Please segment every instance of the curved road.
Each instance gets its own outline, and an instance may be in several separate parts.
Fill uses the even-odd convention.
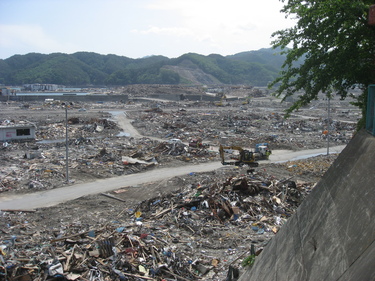
[[[31,210],[37,208],[52,206],[87,195],[100,193],[131,186],[163,180],[177,176],[185,175],[196,172],[205,172],[215,170],[223,167],[219,161],[178,167],[164,168],[156,169],[140,173],[99,180],[92,182],[72,185],[56,189],[20,195],[2,195],[0,198],[0,209],[14,209]],[[285,150],[273,151],[269,161],[262,161],[261,163],[268,163],[285,161],[306,158],[327,153],[327,148],[318,149],[299,151],[294,152]],[[136,130],[132,131],[130,122],[127,119],[124,114],[119,114],[116,118],[126,132],[131,132],[134,137],[142,137]],[[330,147],[330,153],[340,153],[345,146]]]

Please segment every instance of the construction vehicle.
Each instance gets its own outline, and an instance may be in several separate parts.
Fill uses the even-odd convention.
[[[243,149],[241,147],[237,146],[226,146],[220,145],[219,150],[220,155],[221,159],[221,163],[224,165],[233,165],[240,166],[247,165],[251,167],[258,167],[260,163],[256,162],[254,153],[252,151]],[[232,161],[227,161],[225,158],[225,153],[230,154],[230,159],[234,160]]]
[[[250,97],[247,97],[242,103],[243,105],[251,103],[250,102]]]
[[[268,160],[270,155],[272,154],[272,152],[270,148],[268,143],[257,143],[255,147],[254,156],[256,160]]]
[[[214,104],[217,106],[221,107],[225,105],[224,102],[224,100],[225,102],[227,98],[225,94],[221,94],[223,95],[218,95],[216,96],[220,97],[220,101],[215,102]]]

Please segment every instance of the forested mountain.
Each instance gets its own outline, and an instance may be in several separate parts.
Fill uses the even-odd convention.
[[[176,58],[171,59],[163,56],[152,56],[145,58],[135,59],[114,55],[102,55],[90,52],[79,52],[72,54],[56,53],[48,54],[31,53],[24,55],[15,55],[4,60],[0,60],[0,84],[11,85],[19,85],[31,83],[43,83],[75,86],[92,85],[92,86],[105,85],[154,84],[244,84],[256,86],[265,86],[276,77],[285,58],[273,49],[261,49],[257,51],[244,52],[229,56],[224,56],[213,54],[206,56],[193,53],[188,53]]]

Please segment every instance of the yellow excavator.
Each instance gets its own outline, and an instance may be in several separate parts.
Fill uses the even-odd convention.
[[[221,163],[224,165],[233,165],[240,166],[247,165],[251,167],[258,167],[260,163],[256,162],[254,153],[252,151],[246,150],[238,146],[226,146],[220,145],[219,149],[219,153],[221,158]],[[228,161],[224,158],[226,153],[230,155],[230,159],[234,161]]]
[[[220,95],[216,95],[220,97],[220,101],[218,101],[214,103],[215,105],[220,107],[224,106],[224,100],[225,102],[227,98],[228,97],[224,94]]]

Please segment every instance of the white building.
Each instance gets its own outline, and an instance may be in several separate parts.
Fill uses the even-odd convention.
[[[31,140],[35,139],[35,133],[36,129],[34,125],[30,124],[19,124],[21,125],[0,126],[0,141],[4,141],[23,140]]]
[[[56,91],[58,89],[58,85],[54,84],[25,84],[24,87],[25,90],[32,91]]]

